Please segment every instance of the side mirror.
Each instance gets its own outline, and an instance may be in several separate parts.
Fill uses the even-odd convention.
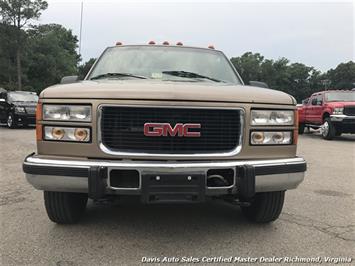
[[[4,98],[0,98],[0,102],[5,102],[5,99]]]
[[[268,83],[257,81],[251,81],[250,80],[249,85],[259,87],[265,88],[269,88],[270,87],[266,84]]]
[[[78,80],[78,76],[66,76],[62,78],[60,84],[65,84],[76,83]]]

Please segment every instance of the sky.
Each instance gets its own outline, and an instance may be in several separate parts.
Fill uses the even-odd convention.
[[[228,57],[239,56],[248,51],[261,53],[265,58],[274,59],[285,57],[292,62],[299,62],[316,68],[324,72],[331,68],[335,68],[339,63],[354,60],[355,56],[355,1],[286,1],[264,1],[260,0],[248,1],[171,1],[113,1],[73,0],[69,1],[55,0],[48,0],[49,8],[43,12],[39,23],[58,23],[72,30],[79,39],[81,2],[83,2],[83,17],[81,47],[81,53],[84,62],[93,57],[97,58],[107,46],[111,46],[120,41],[125,44],[145,44],[152,39],[159,43],[166,40],[173,44],[180,40],[186,45],[206,47],[212,43],[218,50],[223,50]]]

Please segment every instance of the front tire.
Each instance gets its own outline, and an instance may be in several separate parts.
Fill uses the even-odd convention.
[[[14,117],[13,114],[9,114],[7,118],[7,127],[10,128],[16,128],[17,125]]]
[[[253,222],[260,223],[269,223],[276,220],[279,216],[282,210],[284,201],[285,191],[277,191],[275,192],[269,192],[257,193],[254,198],[250,206],[246,207],[242,207],[242,212],[247,219]]]
[[[60,224],[72,224],[78,222],[84,213],[86,206],[88,198],[87,194],[80,193],[58,192],[44,191],[44,198],[45,206],[49,219],[54,222]]]
[[[321,133],[323,138],[327,140],[332,140],[334,137],[336,133],[336,130],[334,126],[329,117],[326,117],[323,124],[321,127]]]

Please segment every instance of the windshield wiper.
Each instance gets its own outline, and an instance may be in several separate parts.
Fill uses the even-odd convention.
[[[101,74],[93,77],[89,79],[92,80],[104,78],[115,77],[130,77],[142,79],[147,79],[147,77],[136,75],[128,73],[104,73],[106,74]]]
[[[188,78],[198,78],[207,79],[216,82],[226,82],[221,80],[220,80],[210,77],[202,75],[197,73],[185,71],[162,71],[163,75],[164,74],[181,77]]]

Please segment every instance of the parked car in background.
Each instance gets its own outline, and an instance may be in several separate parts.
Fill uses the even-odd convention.
[[[1,123],[6,123],[9,128],[14,128],[19,125],[26,126],[30,124],[35,124],[35,120],[36,106],[38,101],[38,97],[35,92],[19,91],[4,91],[0,93],[0,119]]]
[[[312,94],[310,98],[303,100],[302,105],[298,106],[299,120],[299,132],[301,135],[304,131],[305,127],[317,129],[319,128],[324,139],[330,140],[337,136],[339,136],[343,133],[355,133],[355,90],[329,90]]]

